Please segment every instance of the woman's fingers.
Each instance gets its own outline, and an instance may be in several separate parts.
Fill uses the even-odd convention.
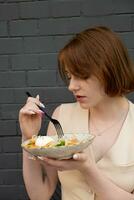
[[[29,103],[34,103],[36,105],[40,105],[41,102],[39,100],[39,95],[37,95],[36,98],[32,97],[28,97],[26,103],[26,104]]]
[[[31,157],[29,154],[28,158],[29,160],[33,160],[34,161],[38,159],[36,157],[31,155]]]
[[[84,170],[88,167],[86,166],[88,166],[86,160],[87,160],[87,156],[83,153],[78,153],[74,154],[72,159],[66,160],[60,160],[52,159],[47,157],[39,156],[38,159],[39,162],[48,166],[49,166],[53,167],[59,171],[71,170],[76,169],[81,170],[79,171]]]
[[[66,161],[62,161],[57,160],[46,157],[45,157],[41,156],[43,157],[38,157],[40,160],[46,163],[48,163],[46,164],[57,168],[63,167],[65,164],[65,162],[68,162]],[[63,166],[63,162],[64,162],[64,164]]]
[[[27,110],[22,112],[24,113],[22,114],[34,115],[37,113],[32,110]]]
[[[37,114],[41,115],[44,113],[37,107],[38,108],[32,107],[25,106],[25,107],[20,110],[20,113],[26,115],[33,115]]]
[[[38,105],[42,104],[41,103],[39,100],[39,95],[37,95],[36,98],[30,97],[29,96],[25,105],[20,111],[21,114],[33,115],[38,114],[42,116],[43,112],[38,108]]]
[[[27,103],[32,102],[36,104],[36,106],[38,106],[45,107],[43,103],[40,102],[40,96],[38,95],[35,97],[37,98],[29,97],[28,96]]]

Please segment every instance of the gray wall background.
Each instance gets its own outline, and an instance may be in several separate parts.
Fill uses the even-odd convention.
[[[59,51],[73,34],[91,26],[98,25],[106,25],[118,32],[128,49],[131,57],[134,58],[134,0],[4,0],[0,0],[0,200],[25,200],[27,197],[23,183],[22,172],[21,149],[20,145],[21,141],[21,136],[18,121],[18,112],[20,108],[26,100],[25,91],[30,91],[33,95],[40,94],[40,96],[47,106],[48,112],[51,114],[54,108],[63,102],[73,101],[72,95],[68,92],[60,78],[57,69],[57,62],[56,58]],[[43,127],[41,132],[45,132],[48,122],[44,121],[42,127]],[[129,98],[134,101],[134,95],[130,93]],[[52,199],[60,199],[57,195]]]

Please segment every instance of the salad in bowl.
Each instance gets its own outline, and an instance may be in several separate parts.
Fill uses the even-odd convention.
[[[59,139],[57,135],[47,136],[33,136],[32,138],[25,141],[21,144],[22,148],[26,151],[35,156],[45,156],[56,159],[67,159],[72,158],[73,154],[83,151],[84,149],[88,147],[89,144],[91,144],[95,136],[88,133],[75,133],[77,134],[71,133],[66,133],[63,137]]]

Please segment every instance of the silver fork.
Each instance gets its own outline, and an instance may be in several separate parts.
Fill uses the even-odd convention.
[[[47,114],[45,110],[45,105],[44,107],[37,105],[40,110],[44,112],[46,116],[53,124],[57,132],[58,137],[59,139],[63,137],[64,135],[63,130],[60,123],[59,122],[59,121],[53,118]],[[32,97],[32,95],[28,92],[26,92],[26,93],[28,97]]]

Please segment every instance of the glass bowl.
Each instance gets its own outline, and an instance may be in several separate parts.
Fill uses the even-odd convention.
[[[95,136],[88,133],[78,133],[74,135],[78,140],[79,142],[76,144],[72,145],[60,146],[46,147],[42,147],[28,148],[27,145],[29,144],[30,140],[30,139],[24,141],[21,145],[24,150],[35,156],[44,156],[52,158],[61,160],[62,159],[68,159],[72,158],[73,154],[80,152],[87,148],[92,142]],[[71,138],[73,134],[71,133],[66,133],[63,139],[65,140],[65,141],[70,139]],[[53,135],[55,136],[49,136],[56,141],[58,141],[58,139],[57,135]],[[43,137],[45,137],[44,135]]]

